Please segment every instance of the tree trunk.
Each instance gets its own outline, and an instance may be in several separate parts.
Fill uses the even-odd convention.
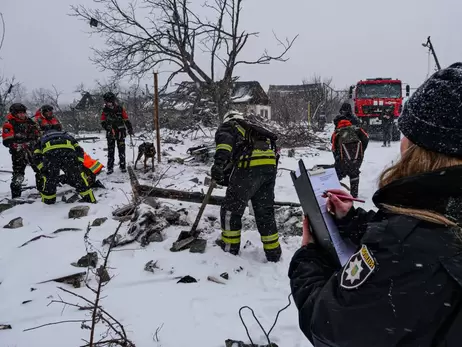
[[[158,188],[150,186],[144,185],[138,185],[137,188],[138,195],[141,197],[153,197],[180,200],[190,202],[198,203],[202,203],[205,196],[205,194],[198,192],[187,192],[178,190],[170,189]],[[209,199],[208,204],[213,205],[221,205],[224,199],[224,196],[218,196],[212,195]],[[290,202],[280,202],[276,201],[273,206],[283,206],[298,207],[302,206],[298,203]]]

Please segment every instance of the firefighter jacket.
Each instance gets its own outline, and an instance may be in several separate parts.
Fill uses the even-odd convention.
[[[28,117],[24,119],[20,119],[11,114],[8,114],[5,122],[3,125],[2,133],[3,145],[11,149],[15,148],[19,145],[31,145],[33,146],[38,139],[40,134],[36,124],[33,120]]]
[[[349,154],[352,156],[356,156],[356,159],[362,159],[363,157],[369,141],[369,137],[366,131],[365,131],[360,127],[355,126],[348,120],[344,119],[339,121],[334,132],[331,137],[332,151],[336,160],[344,160],[345,147],[340,143],[339,130],[350,127],[353,132],[352,137],[357,139],[356,142],[359,140],[360,142],[356,150]],[[347,149],[351,152],[350,148]],[[350,140],[354,140],[351,137]]]
[[[76,140],[69,134],[67,132],[51,130],[45,133],[40,140],[37,145],[34,151],[33,155],[33,159],[34,163],[40,171],[43,167],[43,157],[47,155],[52,155],[53,150],[63,149],[75,151],[75,153],[79,161],[83,163],[84,161],[84,152]]]
[[[39,128],[42,132],[45,132],[49,130],[53,130],[62,131],[62,126],[58,119],[57,118],[53,116],[50,118],[45,118],[39,109],[35,114],[34,119],[37,124]]]
[[[462,186],[461,182],[462,166],[455,166],[399,179],[378,190],[372,198],[378,211],[366,211],[360,208],[352,208],[346,217],[336,221],[341,235],[357,245],[357,251],[343,267],[337,266],[326,252],[315,243],[302,247],[294,254],[289,270],[293,298],[299,312],[299,323],[301,329],[315,347],[392,347],[397,346],[420,347],[461,347],[462,331],[462,254],[460,234],[460,227],[452,227],[406,215],[392,213],[383,206],[397,206],[410,209],[435,211],[462,226]]]
[[[101,124],[104,129],[109,132],[113,130],[115,131],[119,131],[127,129],[129,134],[133,133],[132,125],[128,118],[126,110],[120,105],[116,105],[114,108],[104,107],[103,111],[101,115]]]
[[[84,167],[91,171],[92,173],[96,175],[102,170],[103,166],[98,160],[91,158],[85,151],[84,153],[84,158],[83,163]]]
[[[271,147],[270,140],[258,140],[251,147],[246,139],[246,130],[236,122],[231,120],[222,124],[218,129],[215,135],[216,151],[214,158],[214,164],[218,166],[225,167],[231,162],[239,168],[249,168],[260,166],[277,166],[276,152]]]

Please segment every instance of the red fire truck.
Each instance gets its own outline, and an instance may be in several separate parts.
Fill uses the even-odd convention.
[[[385,113],[392,112],[396,120],[401,113],[403,105],[402,84],[401,80],[389,78],[372,78],[357,82],[356,86],[351,86],[349,96],[354,102],[354,112],[359,119],[365,130],[373,137],[382,137],[382,121],[380,116]],[[401,138],[395,119],[393,126],[392,140],[397,141]],[[409,96],[410,88],[408,84],[406,87],[406,96]]]

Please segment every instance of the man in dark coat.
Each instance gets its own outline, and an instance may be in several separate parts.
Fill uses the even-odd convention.
[[[125,139],[128,131],[128,135],[133,135],[133,129],[126,111],[122,106],[118,104],[116,96],[111,92],[106,92],[103,97],[105,104],[101,117],[101,124],[106,133],[108,148],[108,153],[107,174],[112,174],[114,165],[115,147],[117,143],[117,147],[119,156],[119,165],[122,172],[126,172],[125,143]]]
[[[333,121],[335,126],[336,127],[337,127],[339,122],[343,120],[348,120],[351,124],[355,126],[359,126],[360,124],[359,118],[355,115],[353,114],[351,105],[348,103],[343,103],[339,111],[339,115],[336,116]]]
[[[40,135],[39,130],[35,122],[31,119],[27,117],[26,110],[26,106],[20,103],[13,103],[9,109],[10,113],[7,115],[5,123],[3,124],[2,133],[3,145],[8,148],[12,161],[12,168],[13,172],[10,186],[12,198],[19,198],[22,192],[21,187],[24,180],[26,166],[30,164],[34,171],[37,171],[32,162],[32,153],[36,143]]]
[[[348,176],[350,180],[350,190],[353,197],[357,197],[359,192],[360,168],[364,158],[364,154],[368,144],[369,140],[368,134],[361,128],[352,124],[350,120],[342,119],[336,123],[336,127],[331,138],[332,150],[334,157],[336,171],[339,181]]]
[[[392,138],[393,126],[394,116],[393,111],[384,112],[381,116],[382,123],[383,143],[382,147],[386,147],[386,146],[390,147]]]

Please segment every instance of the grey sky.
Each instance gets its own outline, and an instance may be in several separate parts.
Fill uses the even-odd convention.
[[[426,78],[428,67],[427,50],[421,45],[430,34],[442,67],[457,61],[462,61],[462,46],[460,36],[462,25],[462,2],[458,0],[389,0],[385,1],[363,0],[245,0],[242,27],[249,31],[260,31],[260,37],[251,40],[244,53],[245,57],[257,56],[266,47],[272,52],[277,52],[277,46],[272,37],[273,29],[280,37],[300,35],[290,53],[288,62],[261,66],[245,66],[236,71],[242,80],[259,80],[265,89],[271,84],[299,84],[305,78],[316,74],[326,77],[332,77],[336,87],[341,88],[353,84],[360,79],[383,76],[399,78],[415,87]],[[87,86],[92,86],[95,79],[104,79],[104,75],[89,60],[91,46],[102,44],[102,40],[85,34],[90,29],[87,24],[67,15],[71,4],[92,4],[92,0],[1,0],[0,10],[4,15],[7,27],[5,42],[0,54],[0,72],[8,77],[15,75],[29,90],[40,87],[51,88],[52,84],[64,92],[63,100],[72,101],[74,87],[82,82]],[[431,73],[434,65],[431,58]],[[119,0],[123,3],[129,0]]]

